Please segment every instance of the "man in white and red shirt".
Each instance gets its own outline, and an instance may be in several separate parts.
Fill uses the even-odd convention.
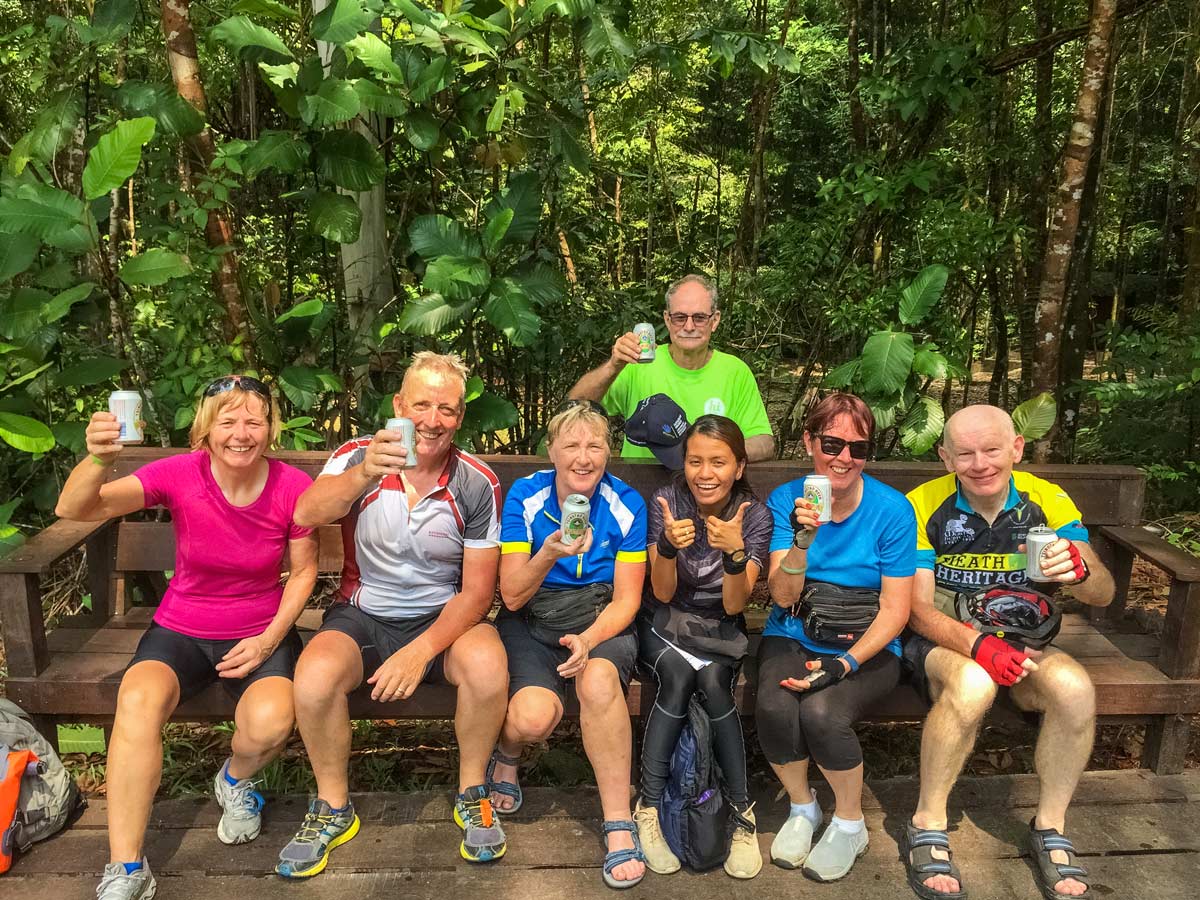
[[[415,356],[393,401],[396,414],[414,421],[417,466],[408,467],[401,433],[387,430],[346,442],[334,452],[318,479],[297,503],[296,520],[310,526],[341,521],[345,557],[339,598],[298,660],[295,681],[297,722],[317,781],[317,794],[296,837],[283,850],[275,872],[289,878],[306,878],[324,869],[330,850],[354,837],[360,827],[348,795],[348,763],[351,740],[347,695],[366,682],[375,701],[407,699],[421,682],[448,682],[457,688],[456,734],[460,750],[459,783],[453,818],[465,832],[459,853],[470,862],[498,859],[506,850],[504,833],[490,803],[485,770],[507,707],[507,660],[495,628],[483,620],[493,600],[498,570],[501,498],[499,482],[489,467],[452,444],[465,412],[466,368],[457,356],[422,352]]]

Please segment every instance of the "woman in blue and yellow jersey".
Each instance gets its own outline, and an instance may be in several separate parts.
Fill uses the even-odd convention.
[[[516,481],[509,492],[502,512],[500,588],[504,604],[496,622],[508,654],[510,679],[508,714],[488,775],[496,808],[503,812],[518,809],[522,799],[515,766],[525,744],[546,740],[562,717],[568,680],[575,680],[585,750],[595,772],[603,813],[607,845],[602,877],[611,888],[627,888],[643,879],[645,865],[630,807],[631,728],[625,696],[637,659],[637,641],[633,621],[639,609],[646,564],[647,513],[643,499],[630,487],[605,471],[609,457],[608,420],[601,407],[591,401],[567,401],[548,424],[547,447],[554,467]],[[563,535],[562,504],[575,493],[590,501],[589,529],[575,541]]]

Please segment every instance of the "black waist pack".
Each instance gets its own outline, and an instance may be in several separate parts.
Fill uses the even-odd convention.
[[[660,637],[689,652],[704,658],[724,657],[734,661],[741,660],[748,652],[749,642],[743,623],[737,616],[709,617],[685,611],[672,604],[659,604],[654,610],[653,627]]]
[[[870,626],[879,612],[879,591],[865,588],[852,588],[819,581],[811,581],[806,583],[800,598],[790,611],[791,615],[801,620],[807,636],[815,642],[845,648],[853,646]]]
[[[602,583],[586,585],[576,588],[559,589],[543,587],[536,592],[523,609],[530,632],[540,643],[559,648],[559,639],[568,634],[579,634],[591,625],[612,596],[612,585]]]

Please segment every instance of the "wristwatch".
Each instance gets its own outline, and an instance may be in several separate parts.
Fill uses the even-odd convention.
[[[735,575],[744,572],[749,562],[749,558],[744,549],[739,549],[729,553],[723,554],[723,569],[728,574]]]

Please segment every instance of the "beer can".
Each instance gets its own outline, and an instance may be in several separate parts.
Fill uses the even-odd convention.
[[[655,359],[656,351],[656,336],[654,326],[650,323],[643,322],[637,324],[632,328],[639,341],[639,363],[649,363]]]
[[[109,411],[117,417],[120,427],[120,434],[118,441],[124,444],[139,444],[145,439],[141,428],[142,408],[142,396],[136,391],[119,390],[111,393],[109,399]]]
[[[590,503],[587,497],[580,494],[571,494],[566,499],[562,508],[562,528],[564,542],[571,543],[583,537],[588,528],[590,516]]]
[[[826,476],[813,474],[806,477],[804,483],[804,498],[818,511],[818,521],[822,523],[830,522],[832,515],[832,489],[831,480]]]
[[[1026,539],[1027,560],[1026,573],[1028,580],[1038,582],[1048,582],[1053,580],[1042,573],[1042,560],[1045,550],[1058,539],[1057,533],[1045,526],[1036,526],[1029,529]]]
[[[386,430],[399,432],[403,437],[403,444],[406,451],[406,460],[405,467],[411,468],[418,465],[418,458],[415,443],[415,425],[411,419],[400,417],[394,417],[388,419],[384,426]]]

